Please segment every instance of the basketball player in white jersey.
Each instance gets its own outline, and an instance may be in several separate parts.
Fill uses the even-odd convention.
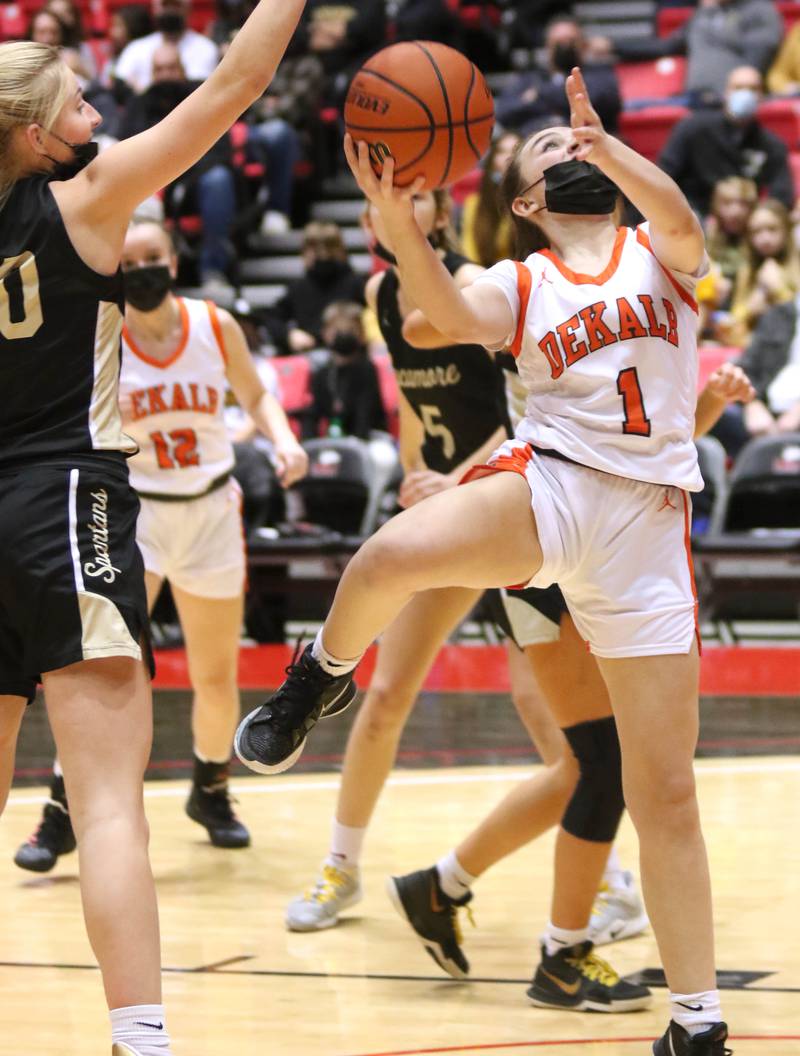
[[[235,454],[222,416],[228,385],[242,408],[273,444],[277,475],[284,487],[292,484],[307,472],[307,455],[294,436],[279,402],[264,390],[238,322],[211,302],[178,297],[172,291],[178,263],[170,234],[156,222],[138,222],[129,227],[121,259],[126,306],[119,396],[124,428],[139,450],[129,461],[130,479],[142,502],[135,535],[144,560],[148,609],[152,609],[165,579],[169,581],[185,640],[193,695],[192,717],[194,776],[185,812],[206,829],[214,846],[233,848],[249,846],[249,832],[233,812],[228,791],[228,769],[233,734],[240,714],[237,665],[244,604],[246,565],[239,485],[231,475]],[[16,851],[15,864],[32,871],[49,872],[59,856],[75,848],[63,780],[58,763],[41,823],[35,834]]]
[[[579,632],[590,643],[608,687],[622,745],[626,804],[639,834],[644,895],[671,993],[672,1018],[654,1056],[724,1056],[727,1035],[716,987],[710,881],[694,786],[693,755],[698,733],[698,672],[697,607],[689,549],[690,493],[703,487],[693,442],[697,365],[694,283],[707,267],[702,229],[677,185],[658,168],[603,131],[577,68],[567,81],[572,127],[541,131],[521,145],[503,184],[514,221],[532,236],[531,252],[524,266],[502,261],[466,290],[459,291],[414,222],[411,197],[422,183],[395,189],[391,158],[376,178],[365,145],[346,140],[345,153],[362,189],[380,211],[410,295],[433,326],[452,341],[478,341],[490,348],[513,347],[530,400],[516,439],[503,445],[467,485],[429,498],[394,518],[364,545],[345,571],[324,627],[274,696],[240,723],[234,746],[241,760],[264,773],[285,766],[322,712],[339,706],[354,693],[352,673],[367,646],[418,591],[435,587],[560,584]],[[616,229],[612,216],[619,190],[647,218],[640,230]]]

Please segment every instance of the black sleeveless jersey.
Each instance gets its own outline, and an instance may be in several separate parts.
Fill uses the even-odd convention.
[[[425,463],[431,470],[446,473],[465,460],[501,426],[509,427],[501,373],[486,350],[478,345],[456,345],[435,349],[417,349],[406,342],[402,335],[402,319],[398,303],[399,278],[391,268],[385,274],[378,291],[377,308],[379,325],[391,357],[399,388],[424,426],[425,433],[422,452]],[[456,253],[446,253],[443,262],[451,274],[470,261]]]
[[[134,453],[136,446],[122,431],[117,401],[123,302],[121,273],[103,277],[83,262],[70,241],[46,175],[19,180],[0,212],[0,391],[4,395],[0,412],[0,469],[22,463],[49,462],[67,457]]]

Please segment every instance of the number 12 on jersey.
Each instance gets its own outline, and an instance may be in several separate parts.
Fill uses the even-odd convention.
[[[625,368],[618,374],[617,383],[617,390],[623,401],[624,417],[622,429],[623,433],[642,436],[651,436],[651,423],[646,414],[643,397],[636,368]]]
[[[154,445],[159,468],[164,469],[185,468],[200,465],[200,458],[197,449],[197,438],[194,429],[176,429],[165,435],[159,431],[150,434],[150,438]]]

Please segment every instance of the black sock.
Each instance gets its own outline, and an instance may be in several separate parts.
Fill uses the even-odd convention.
[[[229,760],[222,762],[201,760],[195,752],[194,761],[193,782],[194,786],[204,792],[210,793],[227,788],[229,772]]]

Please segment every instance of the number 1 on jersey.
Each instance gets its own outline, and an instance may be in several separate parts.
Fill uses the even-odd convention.
[[[623,433],[644,436],[651,436],[651,423],[646,415],[643,397],[636,368],[625,368],[618,374],[617,383],[618,394],[622,397],[624,410]]]

